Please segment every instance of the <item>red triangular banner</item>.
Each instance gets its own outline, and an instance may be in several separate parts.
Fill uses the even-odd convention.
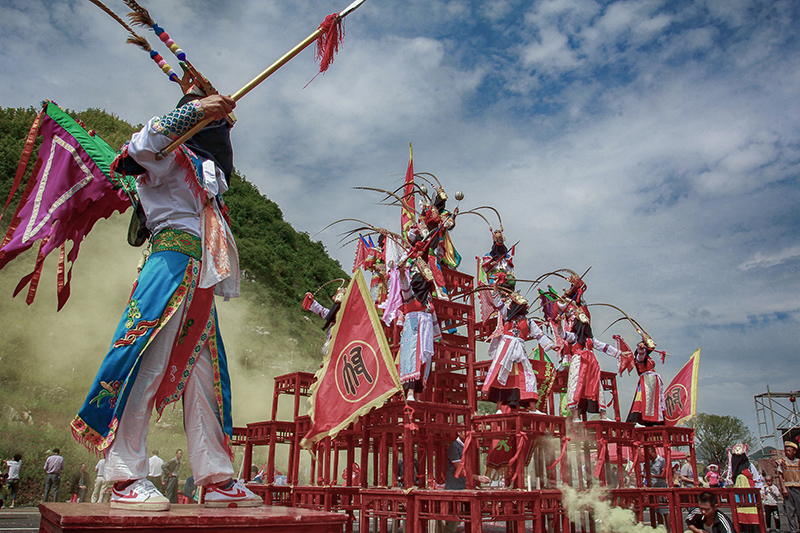
[[[689,360],[677,374],[665,391],[666,401],[665,426],[674,426],[696,415],[697,391],[697,384],[699,367],[700,347],[692,355]]]
[[[335,437],[338,433],[373,408],[381,406],[383,402],[402,388],[382,326],[362,273],[358,269],[349,285],[341,306],[340,315],[333,329],[328,353],[324,357],[323,367],[316,374],[316,380],[312,387],[310,415],[313,425],[301,442],[302,447],[311,448],[313,444],[327,436]]]

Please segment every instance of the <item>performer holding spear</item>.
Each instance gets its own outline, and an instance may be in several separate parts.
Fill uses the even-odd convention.
[[[181,61],[186,75],[180,81],[166,62],[98,0],[91,0],[128,28],[134,43],[145,48],[169,77],[180,84],[184,94],[173,111],[152,119],[126,144],[112,166],[113,173],[136,176],[136,190],[128,191],[140,208],[145,235],[150,233],[150,250],[110,347],[81,410],[71,424],[74,436],[92,450],[106,453],[106,479],[113,483],[111,507],[155,511],[170,509],[170,502],[148,481],[147,434],[153,406],[160,414],[168,404],[183,398],[189,458],[196,485],[205,487],[205,505],[223,507],[258,507],[264,502],[240,481],[235,481],[229,440],[232,432],[230,383],[213,295],[229,298],[239,296],[239,259],[221,196],[228,188],[233,165],[230,131],[237,100],[322,34],[322,70],[327,67],[338,44],[341,19],[365,0],[358,0],[341,13],[329,16],[320,28],[234,96],[218,95],[212,85],[185,58],[185,54],[134,0],[125,0],[133,10],[132,21],[152,28]]]

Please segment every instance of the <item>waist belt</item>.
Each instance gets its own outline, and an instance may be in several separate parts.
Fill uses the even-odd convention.
[[[168,250],[169,251],[175,251],[192,257],[198,260],[202,260],[202,246],[200,238],[182,230],[167,228],[158,233],[153,239],[151,245],[151,253]]]

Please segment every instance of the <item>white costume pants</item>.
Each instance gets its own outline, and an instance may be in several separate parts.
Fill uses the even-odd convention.
[[[174,313],[169,321],[156,336],[142,355],[142,361],[117,429],[115,439],[106,454],[105,479],[110,482],[114,482],[146,478],[148,474],[147,436],[156,393],[164,377],[168,372],[169,356],[179,330],[185,304]],[[216,402],[210,350],[206,345],[202,351],[187,383],[183,398],[184,424],[186,432],[188,456],[196,485],[201,486],[220,482],[231,478],[234,472],[228,452]]]

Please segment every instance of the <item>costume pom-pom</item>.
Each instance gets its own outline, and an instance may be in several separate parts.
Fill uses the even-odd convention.
[[[180,80],[173,70],[169,75],[169,79],[173,81],[173,82],[180,83]]]
[[[161,65],[162,70],[165,74],[169,75],[169,73],[172,69],[169,64],[163,63],[165,64]]]
[[[170,38],[168,34],[169,33],[163,32],[160,35],[159,33],[159,37],[161,41],[166,43]]]
[[[151,58],[155,59],[159,54],[157,51],[153,50],[152,49],[149,53]]]
[[[165,42],[166,46],[167,45],[171,50],[174,44],[175,45],[174,41],[170,38],[168,38]]]
[[[178,48],[178,52],[177,50],[176,55],[180,61],[184,61],[186,60],[186,56],[185,52]]]
[[[163,62],[164,61],[162,56],[159,54],[154,55],[156,56],[152,56],[154,61],[160,65],[162,61]]]
[[[154,23],[152,28],[155,33],[160,36],[164,31],[161,27]]]
[[[168,66],[163,58],[162,59],[158,61],[158,65],[163,69],[165,68],[165,64],[168,68]]]

